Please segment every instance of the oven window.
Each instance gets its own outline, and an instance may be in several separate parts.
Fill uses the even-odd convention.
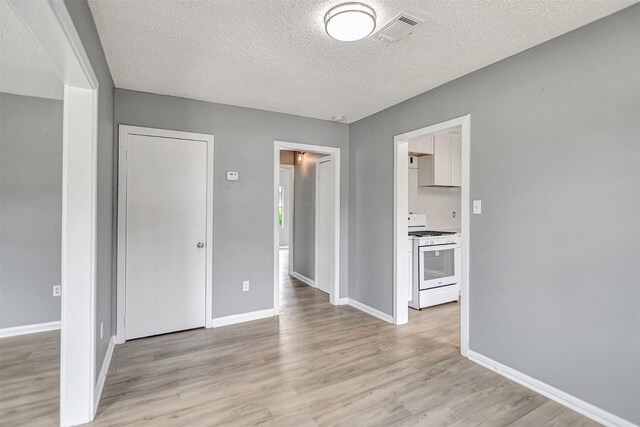
[[[421,266],[423,270],[423,281],[431,280],[454,276],[455,274],[455,268],[454,264],[455,254],[454,249],[449,249],[447,250],[432,250],[421,252],[422,259],[421,262]]]

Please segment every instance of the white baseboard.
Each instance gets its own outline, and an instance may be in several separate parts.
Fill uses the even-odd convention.
[[[380,319],[389,323],[393,324],[394,321],[392,316],[389,315],[371,307],[353,299],[347,297],[347,304],[355,308],[364,312]]]
[[[28,334],[48,331],[57,330],[61,328],[61,321],[53,321],[44,323],[27,325],[14,327],[4,328],[0,329],[0,338],[10,337],[15,336]]]
[[[212,319],[212,328],[219,327],[256,320],[269,317],[273,317],[275,314],[274,309],[267,309],[263,310],[233,315],[217,318]]]
[[[338,305],[348,305],[349,299],[346,297],[342,298],[339,298],[338,303]]]
[[[109,340],[108,346],[97,381],[95,386],[94,397],[93,417],[95,418],[100,401],[102,393],[106,380],[107,375],[109,370],[115,346],[115,336],[112,336]]]
[[[290,275],[291,276],[314,288],[317,287],[315,281],[301,274],[291,270]]]
[[[469,359],[481,365],[534,391],[595,421],[606,426],[617,427],[637,427],[636,425],[604,410],[549,385],[476,352],[469,350],[468,355]]]

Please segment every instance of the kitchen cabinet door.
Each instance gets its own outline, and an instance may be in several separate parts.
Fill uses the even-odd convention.
[[[408,149],[409,153],[417,155],[426,155],[434,153],[434,135],[420,137],[409,140],[409,145]]]
[[[461,142],[460,138],[446,134],[435,135],[433,155],[426,155],[419,158],[419,171],[418,186],[433,186],[456,187],[461,185]]]

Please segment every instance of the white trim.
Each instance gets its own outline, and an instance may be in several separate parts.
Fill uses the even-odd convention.
[[[536,392],[593,420],[606,426],[617,427],[634,427],[634,424],[589,403],[536,379],[483,355],[469,349],[468,354],[469,360],[479,364]]]
[[[106,377],[108,373],[115,346],[115,336],[111,336],[109,340],[108,346],[102,365],[100,372],[98,376],[94,394],[94,400],[93,415],[95,418],[100,401],[103,389],[106,381]]]
[[[43,323],[26,325],[4,328],[0,329],[0,338],[4,338],[36,333],[57,330],[61,328],[61,321],[52,321]]]
[[[272,317],[276,315],[273,309],[268,309],[264,310],[256,311],[251,312],[238,314],[217,318],[212,319],[211,324],[213,328],[231,325],[246,322],[265,318]]]
[[[289,201],[288,199],[289,207],[289,245],[285,247],[281,246],[278,248],[283,249],[289,249],[288,258],[288,270],[290,275],[293,271],[293,241],[294,237],[295,195],[295,165],[285,165],[281,164],[280,167],[282,169],[286,169],[290,171],[289,176]]]
[[[341,155],[341,149],[336,147],[323,146],[291,142],[280,141],[276,140],[274,143],[274,164],[273,169],[274,173],[273,190],[273,230],[274,234],[273,247],[273,276],[274,298],[273,302],[275,315],[279,315],[279,262],[278,231],[279,233],[277,210],[280,161],[280,150],[302,151],[330,155],[331,159],[334,163],[334,218],[335,222],[334,233],[334,277],[333,286],[330,292],[330,303],[334,305],[339,305],[340,297],[340,255],[341,233],[341,209],[340,200],[341,194],[340,189],[341,185],[340,174],[341,165],[340,161]]]
[[[407,196],[408,190],[408,178],[404,167],[400,164],[406,157],[409,139],[426,134],[442,132],[452,128],[461,127],[462,147],[461,224],[461,257],[462,261],[461,272],[461,355],[466,356],[468,351],[469,335],[469,310],[470,302],[469,281],[470,201],[470,114],[457,118],[398,135],[394,137],[394,266],[393,286],[394,324],[407,324],[408,317],[407,292],[398,286],[402,283],[403,271],[407,263],[405,257],[408,252],[406,235],[407,231],[406,219],[408,214]]]
[[[317,286],[316,282],[313,280],[297,272],[293,271],[290,274],[290,276],[314,288],[318,287]]]
[[[65,4],[63,0],[52,0],[33,2],[10,0],[9,4],[54,64],[64,85],[62,199],[61,280],[62,290],[61,305],[60,386],[60,421],[63,426],[83,424],[93,420],[93,410],[95,377],[96,314],[96,222],[98,91],[99,83]]]
[[[394,320],[393,316],[391,316],[376,309],[351,298],[346,298],[346,304],[357,309],[377,318],[394,325]]]
[[[212,287],[213,229],[214,135],[161,129],[124,125],[119,125],[118,184],[118,219],[117,242],[118,246],[117,255],[117,308],[116,312],[117,322],[116,344],[124,343],[126,339],[125,315],[126,311],[126,217],[127,183],[126,155],[128,147],[128,135],[140,135],[199,141],[205,141],[207,145],[207,163],[206,204],[207,208],[206,219],[206,230],[205,257],[206,261],[205,286],[205,328],[213,327],[211,319],[213,315]]]
[[[339,299],[339,305],[348,305],[348,301],[350,300],[346,297],[344,297]]]
[[[314,275],[313,286],[317,288],[317,283],[315,282],[315,278],[318,278],[319,252],[319,247],[318,243],[319,237],[319,196],[318,187],[319,165],[318,158],[316,155],[315,162],[315,173],[313,186],[314,190]]]

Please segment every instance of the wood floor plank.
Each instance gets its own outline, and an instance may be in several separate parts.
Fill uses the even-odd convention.
[[[283,427],[362,426],[592,426],[596,423],[459,355],[459,305],[454,303],[419,311],[410,310],[410,324],[393,326],[351,307],[330,305],[328,295],[289,277],[287,273],[287,256],[283,253],[281,267],[281,312],[279,317],[206,330],[194,330],[131,341],[116,347],[94,426],[254,426]],[[57,424],[59,333],[50,332],[0,341],[0,424],[4,426],[45,426]]]

